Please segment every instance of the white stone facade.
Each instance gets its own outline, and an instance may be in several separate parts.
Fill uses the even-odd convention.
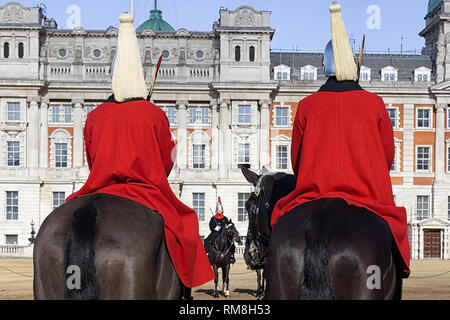
[[[293,118],[300,100],[316,91],[323,81],[317,79],[317,70],[312,76],[296,82],[293,78],[275,79],[271,65],[270,42],[274,32],[270,25],[270,13],[244,6],[232,11],[220,10],[220,22],[215,22],[211,32],[190,32],[182,28],[175,32],[157,33],[148,29],[137,34],[147,81],[151,80],[157,60],[164,49],[170,54],[163,62],[152,100],[166,111],[177,146],[176,164],[169,178],[172,187],[183,202],[199,211],[201,237],[209,234],[208,224],[218,196],[222,199],[225,214],[234,220],[242,236],[246,234],[247,226],[240,199],[253,190],[240,173],[239,166],[246,165],[257,172],[264,166],[274,171],[291,172],[290,151]],[[0,210],[0,245],[10,244],[27,245],[33,220],[36,231],[60,200],[81,188],[89,173],[84,153],[83,128],[87,113],[107,98],[111,92],[110,68],[117,46],[118,29],[111,27],[103,31],[55,29],[55,22],[43,16],[40,8],[26,8],[12,2],[0,7]],[[412,258],[426,258],[424,234],[432,229],[440,232],[439,258],[449,259],[450,203],[450,90],[448,82],[431,82],[371,81],[370,77],[363,84],[365,88],[382,96],[388,108],[397,109],[395,133],[397,149],[396,169],[392,173],[393,187],[397,204],[407,208]],[[417,170],[419,157],[428,165],[428,170]],[[418,127],[418,120],[425,121],[428,114],[430,127]],[[24,48],[23,58],[18,53],[19,42]],[[19,210],[17,219],[11,218],[13,210]],[[17,203],[8,198],[17,193]],[[419,220],[418,212],[427,218]],[[5,58],[5,42],[9,51]],[[428,211],[422,207],[428,202]],[[239,59],[235,56],[239,47]]]

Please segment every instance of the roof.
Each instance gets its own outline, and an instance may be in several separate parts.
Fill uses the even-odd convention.
[[[160,10],[151,10],[149,19],[140,25],[137,29],[138,32],[142,31],[146,29],[151,29],[156,32],[162,32],[175,31],[175,29],[168,23],[162,19],[162,11]]]
[[[363,65],[371,69],[371,75],[373,80],[381,80],[381,69],[390,66],[398,69],[398,81],[413,81],[414,77],[413,70],[423,67],[433,70],[433,64],[430,57],[425,55],[390,54],[364,54]],[[323,53],[314,53],[292,52],[288,53],[284,52],[271,52],[271,65],[272,69],[277,66],[283,64],[291,67],[291,77],[295,79],[300,79],[300,68],[310,65],[317,67],[317,72],[318,80],[324,80],[325,76],[323,72],[322,65]]]
[[[441,2],[443,1],[441,0],[429,0],[428,5],[428,13],[429,13]]]

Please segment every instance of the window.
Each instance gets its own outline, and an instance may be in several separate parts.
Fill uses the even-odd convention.
[[[448,220],[450,220],[450,195],[448,198]]]
[[[311,65],[307,65],[309,66],[302,67],[300,70],[301,74],[300,76],[301,80],[310,81],[318,80],[317,79],[317,68]]]
[[[447,170],[450,174],[450,143],[447,147]]]
[[[99,58],[101,55],[101,50],[97,49],[96,48],[93,52],[93,56],[96,58]]]
[[[165,59],[169,58],[170,54],[171,53],[167,50],[163,50],[162,53],[163,58]]]
[[[241,60],[241,50],[240,46],[236,46],[235,49],[235,61],[238,62]]]
[[[5,244],[8,245],[18,245],[18,235],[5,235]]]
[[[251,106],[249,105],[239,105],[238,108],[238,123],[241,124],[250,124],[251,122]]]
[[[275,110],[275,125],[278,126],[288,126],[289,124],[289,108],[287,107],[276,107]]]
[[[87,105],[86,108],[86,113],[88,114],[94,110],[95,108],[95,106],[93,105]]]
[[[23,43],[19,43],[18,48],[18,56],[21,60],[24,56],[24,45]]]
[[[417,147],[416,166],[416,170],[419,171],[426,171],[426,172],[430,171],[431,167],[431,147],[419,146]]]
[[[238,165],[240,166],[244,165],[245,166],[250,167],[250,144],[246,143],[244,144],[238,144]]]
[[[65,105],[64,108],[64,121],[65,123],[69,123],[72,122],[72,106],[68,105]]]
[[[204,55],[204,52],[202,51],[197,51],[196,54],[197,59],[203,59]]]
[[[417,82],[429,82],[431,79],[431,69],[430,69],[426,67],[420,67],[416,69],[415,68],[414,73],[415,79],[413,79]]]
[[[196,169],[204,169],[205,167],[205,153],[206,147],[203,143],[203,145],[193,145],[193,168]]]
[[[10,121],[20,121],[21,117],[20,116],[20,103],[18,102],[8,102],[7,105],[7,120]]]
[[[290,80],[291,68],[288,66],[282,64],[275,67],[274,68],[274,74],[275,80]]]
[[[397,108],[387,108],[387,112],[391,120],[393,128],[397,128],[397,125],[398,121],[397,117],[398,111],[397,113]]]
[[[4,48],[3,52],[4,58],[9,58],[10,54],[10,46],[8,42],[6,42],[5,44],[4,42],[3,50]]]
[[[210,123],[210,116],[209,107],[201,107],[201,123],[206,125]]]
[[[66,57],[67,53],[68,52],[64,49],[60,49],[58,52],[59,56],[63,58]]]
[[[361,66],[360,75],[360,81],[371,81],[371,68],[369,68],[365,66]]]
[[[381,80],[387,82],[392,82],[397,81],[398,69],[395,68],[391,66],[389,66],[382,69],[381,70]]]
[[[255,48],[254,46],[250,46],[249,51],[249,58],[250,62],[254,62],[255,60]]]
[[[391,172],[397,172],[398,168],[397,164],[398,156],[398,149],[399,148],[395,147],[394,160],[391,168],[390,169]]]
[[[205,221],[205,194],[203,193],[193,193],[193,208],[197,214],[199,222],[200,221]]]
[[[450,108],[447,108],[447,128],[450,129]]]
[[[18,214],[19,210],[18,201],[18,192],[16,191],[7,191],[6,194],[6,220],[18,220]]]
[[[63,105],[65,106],[57,105],[52,105],[51,108],[51,122],[54,123],[71,123],[72,121],[72,106],[70,105]]]
[[[417,196],[417,204],[416,215],[418,220],[421,220],[428,219],[430,215],[430,197],[428,196]]]
[[[65,192],[53,192],[53,210],[57,209],[60,206],[65,203]]]
[[[279,170],[287,170],[288,168],[288,146],[284,145],[282,146],[276,146],[276,169]]]
[[[68,166],[68,156],[67,143],[56,143],[55,146],[55,167],[58,168],[67,168]]]
[[[250,197],[250,193],[238,193],[238,220],[239,222],[243,222],[248,220],[248,213],[245,206],[246,203]]]
[[[417,127],[420,128],[431,128],[432,119],[431,118],[431,109],[427,108],[428,109],[419,109],[421,108],[417,109]]]
[[[173,125],[176,124],[176,107],[174,106],[170,106],[168,107],[167,108],[167,116],[169,123],[169,124]]]
[[[189,107],[189,124],[195,124],[197,119],[197,107],[193,106],[191,107]]]
[[[12,141],[14,142],[7,142],[7,166],[10,167],[19,167],[20,165],[20,142],[16,141]]]

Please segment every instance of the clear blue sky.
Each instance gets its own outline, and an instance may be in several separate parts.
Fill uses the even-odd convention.
[[[213,22],[218,20],[220,7],[225,7],[232,10],[242,5],[249,5],[259,10],[266,10],[271,11],[271,24],[276,31],[272,44],[272,49],[289,49],[296,48],[304,50],[322,50],[330,37],[330,27],[328,7],[332,0],[158,0],[158,6],[163,12],[163,18],[176,29],[185,28],[191,31],[211,31]],[[424,17],[426,13],[428,0],[339,0],[343,7],[343,14],[349,36],[355,38],[355,48],[359,48],[360,39],[364,33],[367,38],[366,49],[370,51],[400,51],[402,34],[404,38],[402,47],[405,51],[417,49],[419,53],[424,44],[424,39],[418,35],[425,25]],[[80,8],[81,18],[81,26],[87,29],[105,29],[110,25],[118,27],[118,16],[129,9],[130,0],[16,0],[26,6],[34,6],[40,3],[46,4],[47,10],[47,16],[55,18],[60,28],[66,28],[67,21],[71,14],[66,12],[71,5],[75,5]],[[136,15],[136,27],[148,18],[149,12],[154,6],[154,0],[135,0]],[[373,10],[367,13],[368,8],[372,5],[377,6],[380,19],[373,20]],[[367,25],[368,20],[375,23],[376,28],[369,29]],[[0,0],[2,5],[8,1]]]

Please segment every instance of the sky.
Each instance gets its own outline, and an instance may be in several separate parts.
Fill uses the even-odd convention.
[[[163,18],[176,29],[184,28],[190,31],[211,31],[213,23],[219,19],[219,11],[222,6],[232,11],[242,5],[248,5],[258,10],[271,11],[271,27],[276,30],[271,44],[272,50],[287,50],[322,51],[330,37],[330,16],[328,8],[332,0],[158,0],[158,9],[163,10]],[[340,0],[343,10],[342,12],[348,34],[355,51],[359,49],[362,35],[366,34],[366,51],[371,52],[391,52],[420,53],[425,41],[418,34],[424,27],[428,0]],[[125,11],[130,11],[130,0],[15,0],[25,6],[35,6],[43,3],[46,8],[46,16],[56,20],[60,29],[69,28],[75,24],[79,24],[86,29],[104,30],[110,26],[119,27],[118,16]],[[148,18],[150,10],[154,8],[154,0],[135,0],[135,26],[137,27]],[[0,0],[0,5],[6,4],[6,0]]]

